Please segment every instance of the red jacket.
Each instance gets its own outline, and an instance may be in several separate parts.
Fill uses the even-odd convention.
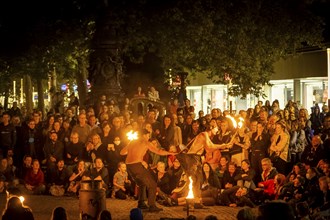
[[[275,190],[274,179],[271,179],[267,180],[263,182],[260,183],[264,185],[264,190],[263,192],[268,195],[270,196],[274,196],[275,194]]]
[[[31,168],[27,171],[24,181],[25,179],[25,183],[30,185],[33,186],[38,186],[42,184],[44,184],[44,174],[41,169],[39,169],[37,174],[34,174],[33,169]]]

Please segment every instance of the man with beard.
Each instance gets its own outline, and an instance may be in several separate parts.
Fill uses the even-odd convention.
[[[43,154],[42,139],[38,132],[36,128],[36,123],[34,119],[30,119],[28,122],[26,127],[23,127],[22,135],[22,139],[24,155],[29,155],[36,159],[41,160],[43,159]]]

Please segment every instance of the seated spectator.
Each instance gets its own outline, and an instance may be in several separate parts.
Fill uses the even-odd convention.
[[[174,155],[168,155],[167,158],[167,164],[170,169],[172,167],[175,160],[176,160],[176,156]],[[172,153],[176,153],[178,152],[177,149],[175,145],[171,145],[170,144],[169,149],[168,151]]]
[[[52,169],[55,167],[58,160],[63,159],[64,151],[64,147],[62,142],[58,140],[58,138],[57,133],[53,130],[51,131],[50,132],[49,137],[46,141],[45,145],[44,146],[44,150],[46,161],[47,166],[48,170]]]
[[[275,167],[272,166],[272,163],[270,159],[268,158],[263,158],[261,161],[262,171],[261,175],[261,179],[262,181],[266,181],[272,179],[276,178],[275,177],[278,173]]]
[[[320,191],[318,194],[318,201],[320,201],[318,205],[318,207],[313,209],[313,219],[322,219],[321,217],[325,217],[324,219],[328,219],[330,215],[329,216],[330,204],[330,197],[329,180],[327,177],[323,176],[319,178],[319,183]]]
[[[305,189],[303,197],[307,199],[305,200],[308,202],[310,209],[313,209],[319,206],[320,202],[318,199],[318,195],[320,191],[319,186],[319,182],[318,180],[320,175],[317,170],[315,167],[308,169],[306,175],[306,180]]]
[[[67,192],[77,193],[79,192],[80,187],[80,183],[84,175],[86,175],[85,165],[84,161],[79,161],[78,166],[74,169],[72,174],[69,179],[70,183],[69,188],[68,186]]]
[[[215,172],[218,177],[220,182],[221,188],[223,188],[223,181],[224,173],[228,168],[228,158],[224,156],[223,155],[220,159],[219,165],[218,168],[216,168]]]
[[[0,170],[0,176],[3,176],[5,179],[5,185],[9,187],[14,186],[16,186],[18,184],[18,180],[15,177],[15,176],[14,172],[12,168],[8,163],[8,159],[7,158],[3,158],[1,159]]]
[[[85,163],[86,169],[89,169],[92,165],[95,158],[95,154],[93,154],[93,152],[94,146],[92,142],[88,141],[86,144],[86,146],[81,150],[80,154],[79,159],[84,161]]]
[[[286,201],[293,205],[294,205],[299,202],[302,202],[305,189],[304,191],[305,178],[300,176],[298,176],[293,180],[293,184],[291,184],[287,191],[285,196],[284,197],[284,201]]]
[[[306,170],[302,163],[298,162],[298,163],[294,165],[292,171],[287,175],[287,179],[289,179],[289,178],[292,174],[294,177],[295,178],[299,176],[305,177],[306,173]]]
[[[235,181],[235,175],[236,177],[239,173],[239,169],[237,169],[236,164],[233,162],[229,162],[228,165],[228,169],[224,171],[223,178],[221,184],[223,190],[229,189],[237,185],[237,181]]]
[[[5,209],[2,216],[2,220],[25,219],[23,220],[34,220],[34,217],[32,211],[29,207],[23,205],[19,198],[15,196],[12,196],[8,201]]]
[[[76,132],[72,132],[70,137],[70,141],[65,147],[65,164],[67,165],[68,169],[72,171],[74,168],[75,167],[76,167],[79,160],[79,155],[80,155],[83,148],[83,143],[79,142],[79,134]]]
[[[325,159],[327,155],[325,153],[322,143],[322,141],[319,135],[316,135],[312,137],[312,140],[310,144],[306,146],[306,147],[303,152],[301,158],[301,162],[306,164],[310,166],[311,167],[316,167],[318,163],[321,159]]]
[[[57,164],[56,168],[51,169],[49,175],[49,182],[50,188],[49,190],[51,195],[56,196],[63,196],[65,192],[69,185],[69,179],[71,175],[69,170],[65,167],[63,158],[57,161]]]
[[[95,158],[99,158],[102,159],[103,164],[106,164],[107,162],[107,157],[108,153],[107,148],[101,141],[101,139],[99,135],[98,134],[94,134],[93,136],[92,134],[92,140],[93,148],[92,157],[95,161]]]
[[[202,198],[202,201],[204,205],[208,205],[210,206],[215,205],[218,197],[218,193],[220,190],[220,186],[221,188],[220,182],[217,176],[214,172],[211,166],[207,162],[203,164],[202,171],[203,177],[201,189],[202,190],[201,194]]]
[[[327,161],[324,161],[323,165],[320,167],[321,171],[324,176],[330,177],[330,165],[329,161],[325,160]],[[322,161],[321,159],[320,161]]]
[[[103,162],[101,158],[96,158],[95,161],[95,167],[94,167],[86,174],[85,179],[88,180],[99,180],[102,182],[102,186],[104,189],[108,189],[109,183],[109,175],[108,171],[104,166]]]
[[[234,177],[234,180],[237,181],[237,185],[229,188],[223,191],[221,195],[221,203],[227,206],[237,207],[235,206],[240,205],[241,205],[245,204],[250,206],[254,206],[251,201],[250,202],[248,198],[249,196],[249,191],[255,189],[255,184],[254,186],[253,179],[255,174],[254,170],[250,169],[248,160],[243,160],[241,166],[242,170]]]
[[[40,165],[38,160],[36,159],[34,159],[32,163],[32,165],[31,169],[28,170],[26,175],[24,179],[25,184],[25,188],[24,192],[29,194],[33,194],[37,195],[42,194],[45,192],[46,188],[44,178],[44,174],[40,168]]]
[[[32,167],[32,156],[28,155],[25,155],[23,159],[23,163],[21,168],[19,169],[17,173],[18,173],[18,178],[22,181],[23,181],[25,176],[26,176],[27,171]]]
[[[168,200],[168,196],[171,192],[170,184],[170,177],[169,173],[165,171],[165,163],[160,161],[157,164],[156,169],[153,171],[152,172],[154,178],[157,184],[157,199],[160,200],[165,201],[163,200]]]
[[[128,178],[128,172],[127,174],[126,164],[123,162],[119,162],[118,165],[118,170],[115,174],[113,178],[113,188],[112,197],[123,200],[134,194],[132,187],[131,182]]]
[[[175,189],[178,184],[180,179],[183,172],[183,168],[182,168],[180,163],[178,159],[175,159],[173,162],[173,166],[169,167],[168,172],[168,173],[170,176],[170,180],[169,185],[171,193],[174,189]]]

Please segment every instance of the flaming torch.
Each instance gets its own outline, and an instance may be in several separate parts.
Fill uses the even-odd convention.
[[[226,115],[226,117],[230,119],[232,122],[233,126],[235,130],[235,132],[231,139],[229,143],[233,143],[233,142],[236,137],[237,131],[236,127],[237,129],[237,122],[234,117],[233,117],[230,115]]]
[[[138,133],[137,132],[133,132],[133,130],[129,131],[126,135],[129,141],[137,140],[138,138]]]
[[[189,180],[189,190],[188,194],[186,198],[186,203],[187,216],[188,218],[189,214],[190,205],[193,205],[194,203],[193,185],[193,181],[190,175]]]

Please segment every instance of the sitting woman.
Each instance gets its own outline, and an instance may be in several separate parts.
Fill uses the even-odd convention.
[[[85,166],[85,162],[83,161],[79,161],[78,165],[74,170],[70,178],[69,177],[70,184],[67,190],[67,192],[75,193],[78,194],[80,187],[80,182],[85,174],[86,174]]]
[[[224,174],[227,169],[228,171],[228,158],[224,156],[223,155],[220,159],[219,167],[216,169],[215,173],[216,173],[218,177],[220,182],[221,188],[224,188],[223,179],[224,181]]]
[[[219,179],[212,169],[210,165],[207,162],[203,164],[202,171],[203,177],[201,189],[202,191],[202,201],[204,205],[212,206],[216,203],[219,190],[220,190],[220,183]]]

